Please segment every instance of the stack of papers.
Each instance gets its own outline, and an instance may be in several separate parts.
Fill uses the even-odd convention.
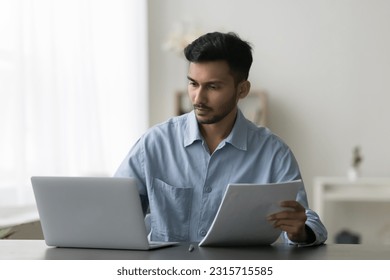
[[[207,234],[198,246],[235,246],[258,245],[269,245],[273,243],[277,240],[281,233],[281,229],[275,229],[269,221],[267,221],[267,216],[273,213],[279,212],[286,209],[279,206],[279,202],[287,200],[295,200],[299,189],[304,187],[301,180],[291,181],[291,182],[267,184],[229,184],[227,188],[217,213],[211,226]]]

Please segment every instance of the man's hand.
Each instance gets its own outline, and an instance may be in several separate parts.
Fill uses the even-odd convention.
[[[274,228],[278,228],[287,233],[289,239],[294,242],[305,242],[309,239],[306,230],[305,223],[307,219],[305,209],[301,204],[296,201],[282,201],[280,204],[281,207],[285,207],[289,209],[276,213],[270,215],[266,218],[273,224]]]

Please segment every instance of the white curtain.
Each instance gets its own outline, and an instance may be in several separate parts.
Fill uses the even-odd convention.
[[[144,0],[62,0],[0,0],[0,204],[27,204],[33,202],[30,180],[30,176],[39,175],[91,176],[111,176],[131,146],[147,127],[147,62],[146,5]]]

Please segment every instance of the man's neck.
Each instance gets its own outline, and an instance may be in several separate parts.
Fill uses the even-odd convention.
[[[234,115],[233,113],[232,116],[228,116],[224,119],[217,123],[213,124],[199,124],[199,128],[202,135],[205,140],[207,145],[209,149],[210,154],[212,154],[218,146],[230,133],[231,132],[235,122],[237,114],[237,111]]]

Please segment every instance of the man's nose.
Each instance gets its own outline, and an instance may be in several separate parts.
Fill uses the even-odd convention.
[[[205,88],[200,86],[200,87],[197,88],[194,93],[194,103],[197,104],[201,104],[206,103],[207,97],[207,92]]]

